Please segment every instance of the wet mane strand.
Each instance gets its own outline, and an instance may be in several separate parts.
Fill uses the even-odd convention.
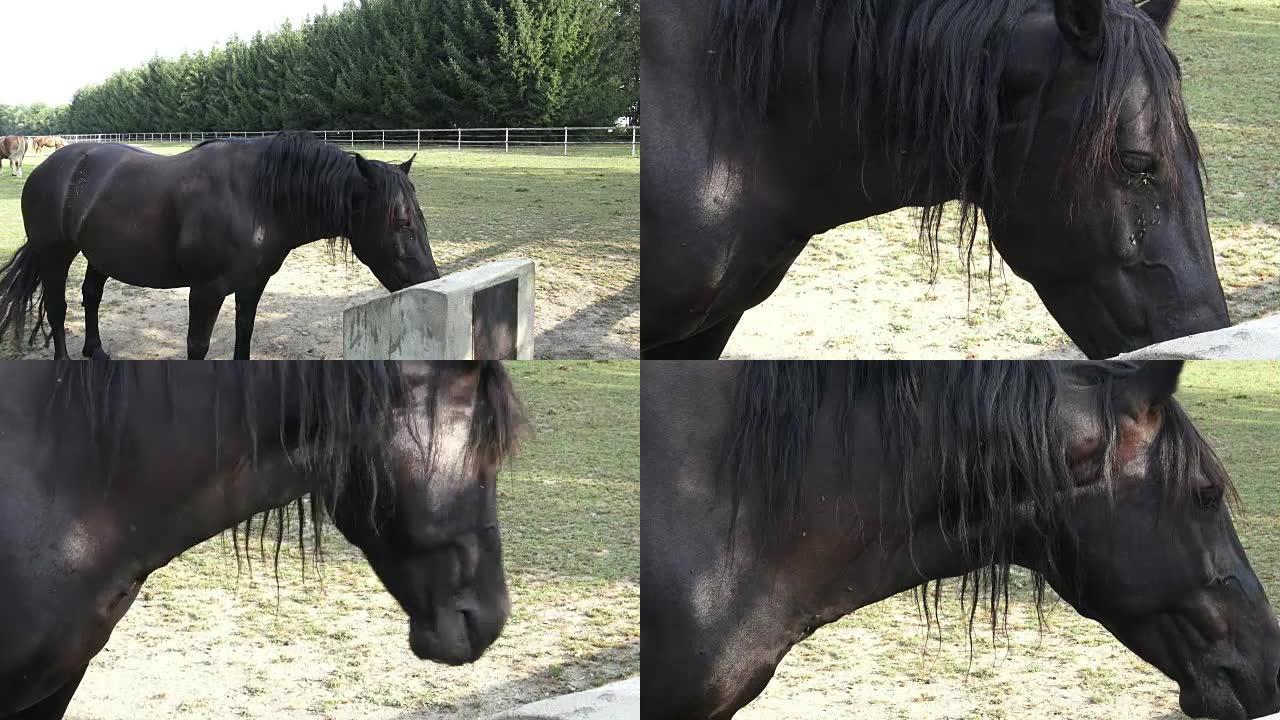
[[[1054,362],[755,362],[746,364],[736,382],[733,421],[722,450],[719,482],[730,498],[732,519],[747,521],[765,553],[786,543],[799,508],[804,472],[822,405],[833,402],[840,457],[829,458],[851,484],[868,481],[853,474],[854,405],[878,407],[884,457],[894,485],[883,488],[882,521],[888,508],[899,507],[909,533],[917,518],[910,516],[916,500],[932,500],[937,509],[937,524],[975,570],[960,578],[961,600],[968,609],[970,633],[980,603],[988,607],[993,635],[999,618],[1006,618],[1015,529],[1028,525],[1044,537],[1054,537],[1069,510],[1071,477],[1064,429],[1057,420],[1058,386],[1063,370]],[[1218,458],[1175,400],[1163,404],[1163,423],[1151,449],[1167,506],[1175,510],[1194,500],[1197,479],[1209,479],[1235,501],[1236,493]],[[1096,411],[1102,420],[1104,468],[1109,466],[1119,440],[1112,386],[1135,368],[1114,363],[1088,366],[1078,375],[1090,380],[1097,397]],[[925,582],[920,589],[924,613],[937,615],[942,580]],[[938,480],[930,498],[911,498],[911,480],[923,474]],[[1040,573],[1031,573],[1036,609],[1043,612],[1046,580]],[[847,391],[836,398],[828,390],[843,384]],[[1111,483],[1110,470],[1104,470],[1102,482]]]
[[[322,559],[322,530],[341,498],[358,498],[374,525],[377,506],[393,498],[397,487],[389,463],[389,443],[382,441],[397,429],[407,430],[421,453],[425,467],[430,467],[431,441],[418,434],[414,421],[425,418],[427,428],[433,428],[444,409],[438,393],[456,364],[439,363],[428,379],[425,403],[414,403],[400,363],[359,361],[212,362],[212,386],[202,390],[213,394],[215,417],[226,402],[241,408],[240,429],[250,437],[249,462],[256,465],[259,448],[271,444],[292,450],[289,460],[309,478],[310,490],[293,503],[258,514],[231,529],[238,563],[242,549],[248,557],[254,527],[257,523],[260,554],[265,554],[267,528],[272,528],[276,571],[287,525],[296,525],[299,551],[305,559],[308,543],[317,564]],[[126,415],[141,396],[163,392],[173,421],[178,422],[176,399],[193,388],[176,388],[168,363],[132,362],[64,362],[59,362],[46,408],[79,406],[86,415],[89,431],[109,479],[120,462]],[[513,454],[523,427],[522,412],[509,376],[500,362],[481,362],[463,463],[501,463]],[[282,420],[275,428],[261,427],[259,417],[273,409]],[[216,458],[220,449],[224,428],[210,438]],[[311,519],[310,543],[306,537],[307,519]]]
[[[784,0],[715,0],[709,32],[706,77],[719,103],[767,124],[773,104],[783,101],[783,70],[789,48],[804,47],[815,95],[838,80],[845,103],[861,132],[864,108],[887,107],[882,136],[902,178],[924,178],[924,196],[959,199],[958,239],[967,269],[971,274],[983,200],[994,196],[996,137],[1001,115],[1001,89],[1012,33],[1037,0],[811,0],[801,3]],[[1144,12],[1126,0],[1107,0],[1107,28],[1095,80],[1079,115],[1070,143],[1078,172],[1065,190],[1074,199],[1106,172],[1123,172],[1118,147],[1119,120],[1126,90],[1135,77],[1146,77],[1151,87],[1150,108],[1156,119],[1154,149],[1157,159],[1169,160],[1188,147],[1198,172],[1204,170],[1199,148],[1181,99],[1180,68],[1156,26]],[[820,59],[829,34],[848,33],[852,52],[842,78],[823,77]],[[922,208],[918,232],[936,274],[941,227],[947,202]],[[1174,162],[1167,162],[1175,192],[1183,181]],[[941,177],[931,171],[940,159],[947,172]]]

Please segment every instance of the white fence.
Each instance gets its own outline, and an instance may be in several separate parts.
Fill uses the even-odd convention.
[[[620,153],[629,150],[631,157],[639,156],[639,126],[629,127],[492,128],[410,129],[382,130],[314,130],[309,132],[325,141],[355,148],[422,148],[441,147],[456,149],[482,149],[510,151],[518,148],[558,151],[568,157],[572,148],[594,147],[617,149]],[[250,138],[271,135],[275,131],[235,131],[197,132],[113,133],[62,135],[69,142],[182,143],[197,143],[205,140],[223,138]]]

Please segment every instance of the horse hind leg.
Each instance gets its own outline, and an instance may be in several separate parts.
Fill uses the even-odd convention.
[[[84,357],[99,360],[111,359],[102,346],[99,330],[99,307],[104,294],[104,288],[107,276],[89,264],[82,285],[82,304],[85,314],[85,343],[82,353]]]
[[[87,663],[75,677],[47,698],[33,706],[16,714],[2,720],[62,720],[71,701],[88,668]]]
[[[65,322],[67,304],[66,299],[66,282],[70,265],[76,254],[74,250],[68,255],[63,253],[55,255],[51,253],[41,260],[40,272],[45,310],[51,331],[51,338],[54,345],[55,359],[64,360],[69,358],[66,347]]]

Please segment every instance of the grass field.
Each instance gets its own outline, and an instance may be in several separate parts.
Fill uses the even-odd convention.
[[[427,223],[435,259],[446,274],[505,258],[526,257],[538,261],[535,350],[540,358],[638,358],[639,290],[639,160],[618,152],[561,156],[543,153],[431,150],[420,153],[411,173]],[[335,263],[322,242],[295,251],[269,285],[260,307],[253,348],[255,359],[341,357],[341,312],[344,307],[386,293],[364,265]],[[117,356],[142,359],[185,357],[187,291],[136,289],[113,281],[107,285],[100,324],[107,350]],[[11,177],[7,169],[0,176],[0,258],[6,258],[26,240],[19,205],[23,179]],[[79,289],[85,263],[78,259],[68,282],[70,349],[76,354],[84,338]],[[230,357],[234,338],[232,301],[227,302],[216,326],[210,357]],[[361,150],[368,158],[403,163],[413,150]],[[176,154],[190,146],[167,144],[147,147],[162,154]],[[27,156],[28,173],[49,155]],[[42,347],[23,357],[51,357]],[[14,356],[11,344],[0,344],[0,354]]]
[[[964,266],[955,252],[944,252],[936,283],[931,284],[928,264],[918,249],[914,212],[903,210],[838,228],[812,240],[777,293],[763,305],[746,313],[727,349],[725,357],[1014,358],[1075,351],[1030,286],[996,263],[996,273],[989,277],[985,255],[977,260],[970,299]],[[1219,271],[1233,320],[1239,322],[1280,311],[1280,110],[1274,80],[1280,76],[1280,3],[1272,0],[1186,0],[1175,17],[1169,40],[1181,63],[1191,124],[1200,139],[1208,174],[1206,203]]]
[[[993,645],[988,632],[977,631],[971,660],[957,599],[943,600],[942,636],[927,643],[913,597],[907,593],[870,607],[821,630],[791,651],[763,695],[738,716],[741,720],[794,720],[823,717],[1012,720],[1019,718],[1173,720],[1184,717],[1178,710],[1176,684],[1139,660],[1109,634],[1059,601],[1049,614],[1049,627],[1038,632],[1026,576],[1022,575],[1009,615],[1009,635]],[[1280,363],[1200,363],[1189,364],[1178,397],[1201,430],[1215,447],[1240,490],[1244,507],[1236,522],[1242,542],[1275,607],[1280,608],[1280,486],[1274,469],[1280,465]]]
[[[239,573],[225,537],[196,547],[153,576],[101,655],[95,660],[67,716],[73,720],[129,720],[257,718],[306,718],[423,720],[441,718],[472,719],[544,697],[592,687],[638,673],[639,609],[639,461],[638,362],[545,362],[509,363],[533,430],[519,457],[499,478],[499,509],[514,614],[500,639],[478,663],[457,669],[419,661],[409,652],[406,618],[358,553],[335,532],[328,534],[322,584],[310,572],[304,582],[296,556],[282,562],[280,595],[267,563]]]

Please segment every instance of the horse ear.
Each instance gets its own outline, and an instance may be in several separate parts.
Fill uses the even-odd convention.
[[[368,161],[361,155],[352,153],[359,171],[364,178],[370,178],[374,176],[373,170]]]
[[[1154,408],[1163,407],[1172,397],[1176,390],[1183,367],[1183,361],[1149,361],[1139,365],[1137,371],[1121,380],[1115,386],[1115,398],[1118,409],[1131,417],[1141,417]]]
[[[1087,57],[1098,59],[1102,52],[1105,29],[1105,0],[1055,0],[1055,14],[1059,28],[1069,42]]]
[[[417,153],[415,153],[410,159],[398,166],[404,174],[409,175],[413,162],[416,157]]]
[[[1150,0],[1139,6],[1154,22],[1163,34],[1167,35],[1167,31],[1173,16],[1178,7],[1180,0]]]

